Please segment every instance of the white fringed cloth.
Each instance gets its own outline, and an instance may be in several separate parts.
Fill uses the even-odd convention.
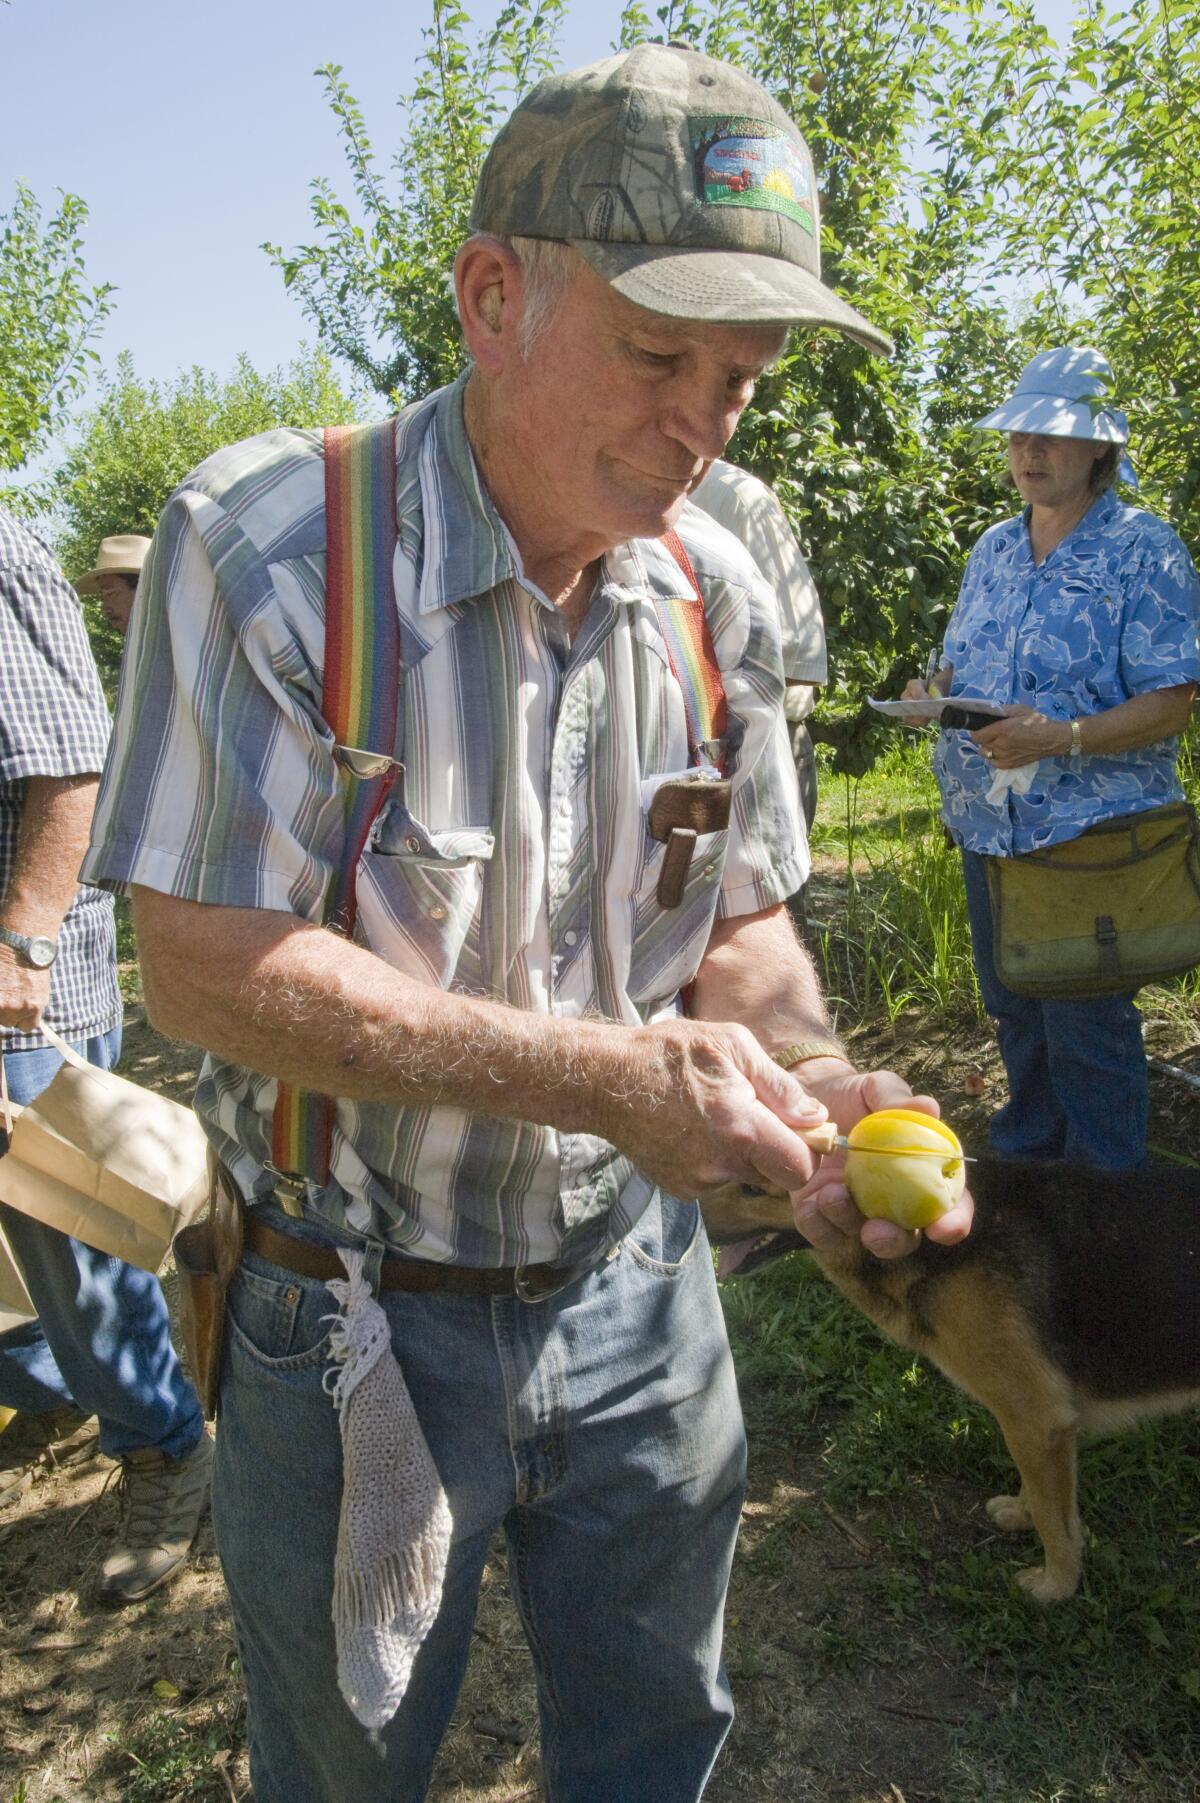
[[[453,1527],[447,1499],[394,1353],[387,1319],[364,1276],[364,1253],[339,1249],[348,1277],[327,1283],[339,1306],[331,1332],[332,1367],[325,1380],[338,1414],[343,1454],[343,1483],[334,1571],[333,1614],[339,1688],[350,1710],[365,1728],[377,1732],[392,1718],[404,1696],[417,1652],[437,1616]]]

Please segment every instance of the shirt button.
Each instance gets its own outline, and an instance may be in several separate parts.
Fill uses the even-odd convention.
[[[715,863],[710,863],[703,867],[703,875],[710,878],[714,873],[716,869]]]
[[[415,853],[421,850],[421,841],[416,835],[408,835],[405,840],[406,850]]]
[[[435,921],[443,921],[447,916],[447,908],[441,904],[434,904],[428,910],[429,918]]]
[[[564,943],[570,946],[574,946],[577,942],[578,936],[576,932],[572,930],[568,930],[563,934]]]

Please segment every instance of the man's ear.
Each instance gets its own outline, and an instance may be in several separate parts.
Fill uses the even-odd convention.
[[[464,338],[476,367],[485,375],[500,374],[515,351],[517,333],[523,301],[523,277],[519,260],[510,246],[489,235],[477,235],[462,245],[455,260],[454,277],[459,315]]]

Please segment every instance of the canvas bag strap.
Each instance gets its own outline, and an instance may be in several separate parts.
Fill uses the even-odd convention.
[[[684,575],[690,591],[686,597],[655,597],[655,606],[671,669],[682,693],[689,745],[689,762],[696,766],[714,768],[725,776],[724,738],[727,722],[726,695],[699,586],[685,547],[674,529],[660,539]]]
[[[325,906],[324,925],[349,936],[355,926],[357,867],[371,830],[402,767],[395,759],[401,664],[400,632],[392,568],[397,539],[395,420],[391,418],[370,425],[328,428],[324,435],[325,508],[327,541],[324,664],[322,712],[334,738],[334,756],[342,775],[345,824],[342,861],[333,874]],[[272,1164],[277,1173],[300,1176],[322,1186],[329,1177],[334,1104],[329,1097],[280,1083],[273,1117]]]

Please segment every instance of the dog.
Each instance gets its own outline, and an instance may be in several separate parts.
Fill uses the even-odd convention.
[[[891,1339],[929,1359],[994,1415],[1020,1475],[1020,1494],[995,1496],[986,1505],[991,1521],[1003,1531],[1037,1530],[1045,1564],[1019,1572],[1018,1583],[1040,1603],[1062,1600],[1075,1593],[1081,1573],[1083,1531],[1077,1503],[1076,1454],[1078,1433],[1105,1433],[1200,1403],[1200,1171],[1174,1166],[1142,1172],[1110,1173],[1077,1166],[990,1160],[975,1163],[969,1183],[977,1206],[972,1233],[950,1248],[924,1238],[912,1257],[880,1262],[850,1238],[832,1252],[813,1249],[794,1228],[788,1198],[728,1186],[701,1201],[711,1242],[731,1248],[723,1257],[722,1275],[742,1274],[797,1247],[809,1250],[827,1277]]]

